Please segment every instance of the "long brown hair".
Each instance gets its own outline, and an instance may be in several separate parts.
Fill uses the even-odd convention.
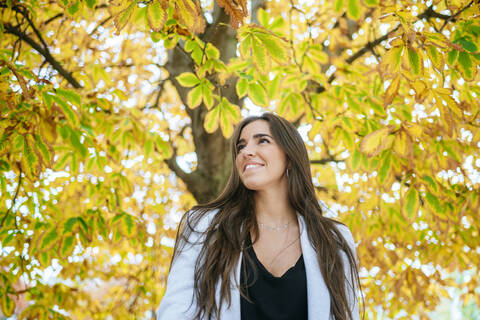
[[[231,299],[230,287],[239,283],[232,284],[230,276],[236,270],[240,253],[247,249],[244,246],[250,230],[258,231],[253,205],[253,192],[245,187],[240,180],[235,164],[237,153],[236,146],[243,128],[252,121],[263,120],[268,122],[274,139],[286,155],[289,163],[288,190],[288,198],[291,205],[304,218],[310,242],[315,250],[322,275],[330,294],[331,314],[337,320],[353,319],[347,290],[351,291],[356,302],[355,287],[359,286],[358,272],[354,253],[336,226],[338,222],[323,216],[321,207],[316,198],[310,168],[310,163],[305,145],[300,135],[294,126],[286,120],[270,113],[266,113],[260,116],[247,117],[237,125],[231,138],[232,170],[226,186],[218,198],[206,204],[196,206],[184,215],[178,230],[172,263],[187,243],[201,247],[195,266],[194,275],[194,287],[196,314],[196,319],[211,319],[213,315],[218,319],[221,313],[222,301],[230,307]],[[216,212],[207,226],[199,227],[202,221],[212,210]],[[342,250],[349,262],[349,270],[345,270],[342,260]],[[216,289],[220,280],[220,301],[216,301]],[[202,240],[193,243],[193,238]],[[239,287],[243,296],[245,291]]]

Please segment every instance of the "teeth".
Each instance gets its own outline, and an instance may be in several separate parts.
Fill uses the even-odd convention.
[[[246,166],[245,169],[246,170],[252,168],[260,167],[262,165],[254,164],[250,164]]]

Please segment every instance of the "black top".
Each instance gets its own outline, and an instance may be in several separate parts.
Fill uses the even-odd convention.
[[[273,276],[262,264],[257,258],[250,239],[248,239],[246,253],[250,257],[253,264],[248,262],[248,257],[242,258],[241,275],[240,283],[247,289],[245,291],[251,303],[241,295],[241,319],[244,320],[307,320],[308,318],[306,277],[304,259],[302,254],[294,266],[288,270],[280,277]]]

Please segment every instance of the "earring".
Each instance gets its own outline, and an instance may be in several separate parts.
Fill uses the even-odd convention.
[[[289,178],[289,168],[287,168],[286,171],[287,178]]]

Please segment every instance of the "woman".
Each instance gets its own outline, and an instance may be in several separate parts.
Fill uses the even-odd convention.
[[[354,242],[350,232],[344,225],[322,216],[322,210],[315,196],[307,151],[302,139],[295,127],[286,120],[267,112],[261,116],[249,117],[238,124],[232,136],[232,151],[233,167],[228,183],[222,194],[215,200],[207,204],[196,206],[183,217],[180,225],[165,293],[157,313],[157,319],[166,320],[189,319],[253,320],[258,319],[299,319],[337,320],[358,319],[356,290],[358,283],[358,274],[355,259]]]

